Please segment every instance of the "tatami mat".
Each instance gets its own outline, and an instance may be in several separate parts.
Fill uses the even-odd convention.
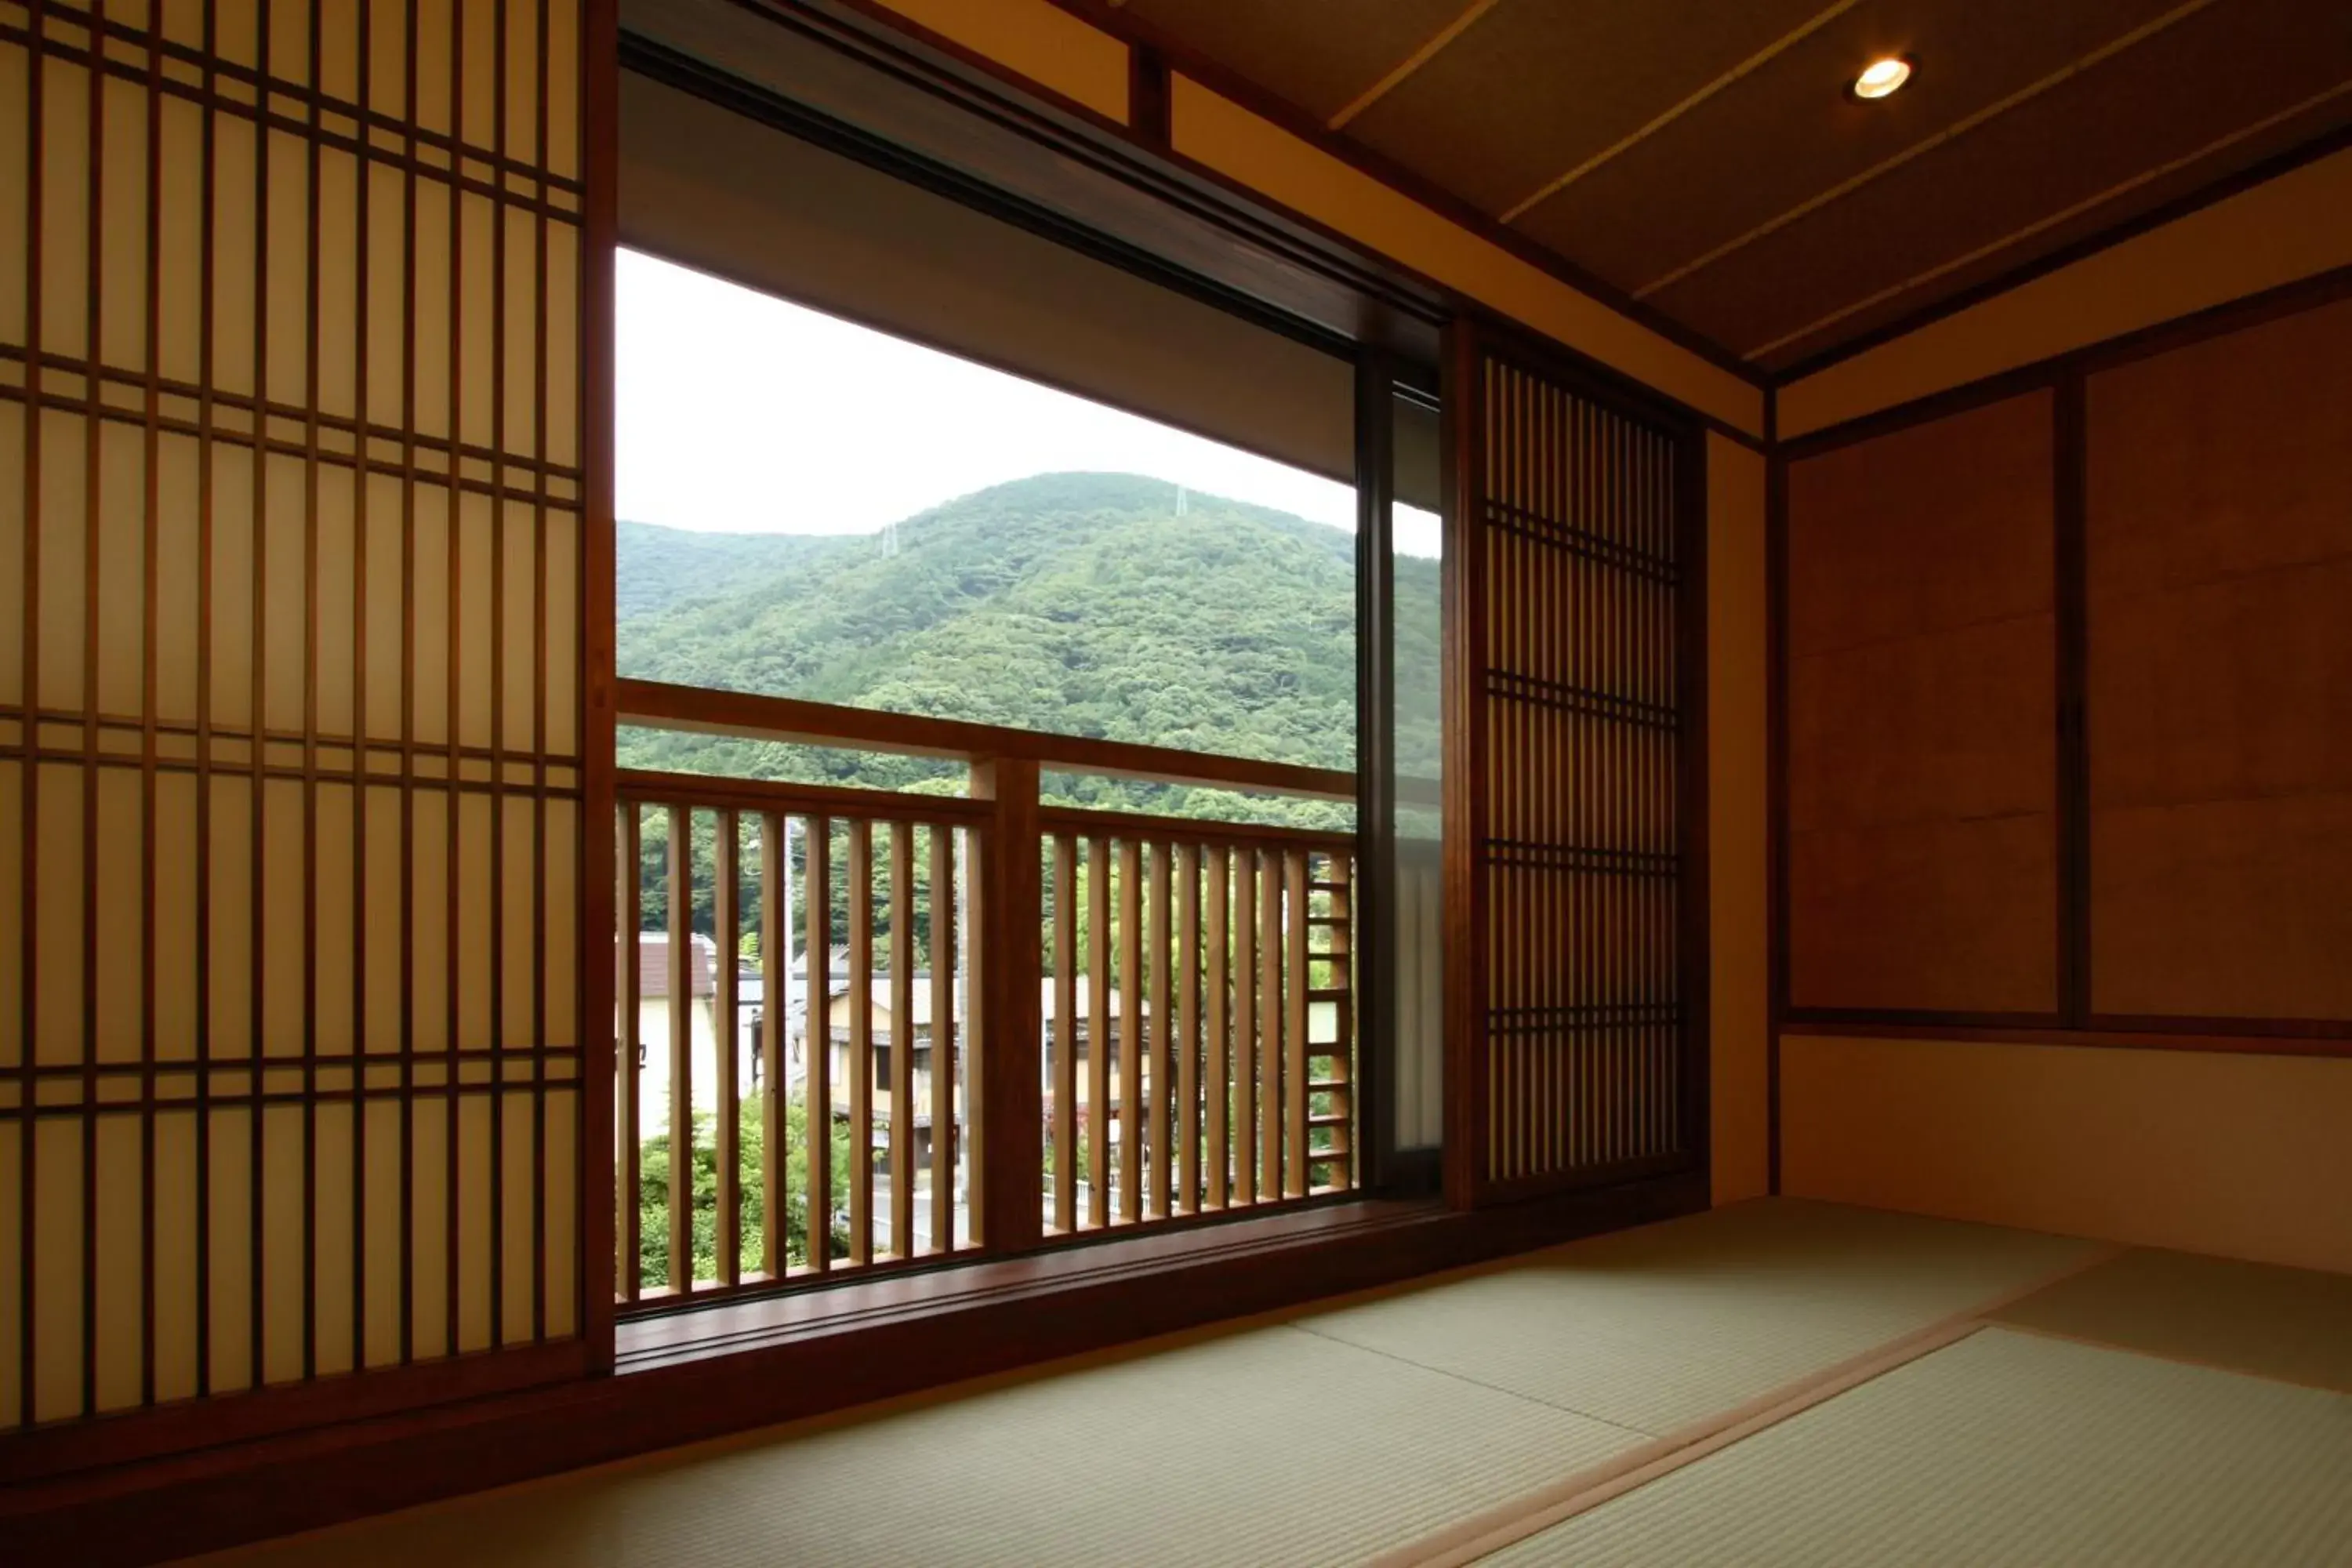
[[[2039,1291],[1993,1314],[1996,1321],[2352,1394],[2352,1277],[2156,1250],[2136,1250]]]
[[[536,1567],[933,1563],[1339,1563],[1361,1561],[1471,1521],[1649,1443],[2097,1258],[2100,1248],[2049,1237],[1820,1205],[1764,1201],[1552,1249],[1520,1261],[1298,1318],[852,1422],[768,1431],[387,1517],[206,1561],[241,1563]]]
[[[1633,1433],[1279,1325],[1064,1373],[858,1424],[799,1435],[787,1428],[371,1521],[205,1562],[282,1565],[578,1568],[768,1568],[769,1564],[1338,1563],[1355,1562],[1528,1491],[1641,1441]]]
[[[1791,1200],[1752,1203],[1547,1250],[1505,1269],[1298,1320],[1310,1331],[1658,1436],[1717,1415],[1957,1315],[1976,1310],[2102,1254],[2093,1244],[2021,1231]]]
[[[1882,1564],[2352,1564],[2352,1397],[2000,1329],[1987,1329],[1501,1551],[1486,1561],[1507,1568],[1558,1564],[1793,1565]]]

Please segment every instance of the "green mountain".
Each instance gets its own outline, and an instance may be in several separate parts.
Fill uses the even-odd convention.
[[[849,542],[844,539],[790,535],[705,533],[624,521],[616,525],[616,619],[624,625],[677,605],[694,605],[802,565],[828,550]]]
[[[1341,769],[1355,759],[1354,536],[1267,508],[1191,493],[1180,516],[1174,486],[1129,474],[1063,473],[1014,480],[909,517],[887,536],[719,535],[622,523],[618,542],[618,664],[622,675]],[[624,732],[623,767],[722,767],[731,772],[902,788],[953,775],[947,764],[684,735]],[[1093,780],[1056,782],[1052,796],[1073,803],[1231,817],[1266,811],[1210,792]],[[1400,667],[1436,668],[1436,563],[1399,560]],[[1436,715],[1400,715],[1401,758],[1435,755]],[[1344,823],[1345,807],[1302,801],[1279,814],[1303,826]]]

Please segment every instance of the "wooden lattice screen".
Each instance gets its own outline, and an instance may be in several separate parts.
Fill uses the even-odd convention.
[[[1449,1130],[1451,1183],[1465,1198],[1503,1197],[1680,1170],[1698,1161],[1704,1076],[1703,854],[1696,742],[1703,627],[1696,528],[1697,437],[1623,411],[1568,376],[1512,357],[1463,329],[1454,344],[1448,397],[1456,424],[1452,481],[1462,547],[1449,552],[1449,614],[1457,628],[1448,719]]]
[[[582,1360],[580,871],[582,859],[583,222],[581,0],[39,0],[0,5],[0,447],[22,473],[0,499],[0,1429],[42,1425],[323,1380],[440,1391],[553,1373]],[[420,1364],[486,1351],[461,1379]]]

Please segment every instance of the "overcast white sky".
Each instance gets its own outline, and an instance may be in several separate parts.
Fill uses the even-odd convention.
[[[1350,487],[625,249],[617,266],[617,515],[627,520],[709,531],[866,532],[984,487],[1044,472],[1083,470],[1139,472],[1203,491],[1280,509],[1353,532],[1355,499]],[[1435,517],[1400,507],[1394,525],[1401,551],[1435,555]]]

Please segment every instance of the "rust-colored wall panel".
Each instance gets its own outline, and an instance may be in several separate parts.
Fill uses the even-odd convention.
[[[2053,419],[2051,393],[2039,391],[1850,445],[1791,464],[1788,475],[1789,598],[1788,647],[1792,658],[2050,610],[2053,603],[2053,553],[2051,542]]]
[[[1796,1006],[1984,1013],[2048,1013],[2057,1008],[2057,667],[2053,397],[2046,389],[1851,444],[1792,464],[1788,476],[1787,748],[1790,1002]]]
[[[2087,384],[2088,740],[2092,822],[2092,1006],[2102,1014],[2274,1018],[2352,1018],[2352,300],[2327,305],[2098,374]]]
[[[2352,1018],[2352,792],[2116,809],[2095,813],[2092,832],[2094,1000],[2101,1012],[2134,1015],[2262,1018]]]
[[[1798,833],[1845,826],[2051,813],[2055,803],[2054,618],[2043,613],[1792,661],[1790,682],[1790,825]]]
[[[2202,583],[2171,591],[2101,601],[2093,609],[2090,722],[2094,810],[2352,790],[2352,554],[2336,562]]]
[[[2055,1006],[2057,856],[2053,818],[2041,814],[1967,821],[1918,823],[1790,835],[1790,1000],[1800,1006],[1963,1012],[2048,1012]]]
[[[2352,300],[2343,300],[2095,374],[2088,382],[2090,592],[2095,606],[2112,599],[2247,574],[2352,556]]]

